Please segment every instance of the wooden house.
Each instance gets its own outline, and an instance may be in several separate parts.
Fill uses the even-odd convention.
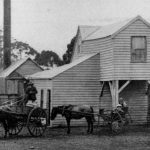
[[[30,75],[37,72],[44,70],[30,58],[25,58],[18,61],[17,61],[11,65],[6,69],[1,72],[0,75],[0,102],[3,103],[5,101],[11,99],[9,100],[16,98],[14,97],[20,96],[24,94],[24,80],[26,75]]]
[[[110,110],[116,107],[119,102],[119,98],[121,97],[127,102],[134,124],[144,124],[149,121],[150,109],[150,101],[145,93],[147,89],[147,81],[150,80],[150,23],[148,22],[140,16],[137,17],[120,22],[115,24],[104,26],[78,26],[77,36],[75,44],[71,63],[56,69],[57,70],[46,71],[39,73],[34,74],[29,77],[35,82],[35,83],[39,89],[39,103],[43,104],[49,108],[49,109],[53,106],[64,104],[89,104],[95,107],[94,109],[101,108],[109,109]],[[64,123],[60,120],[56,123],[58,124]],[[48,93],[44,94],[45,90]],[[44,98],[45,95],[48,98]]]

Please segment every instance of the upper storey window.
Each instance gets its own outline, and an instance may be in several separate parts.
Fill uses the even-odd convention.
[[[132,36],[131,39],[131,62],[146,62],[147,50],[146,37],[144,36]]]

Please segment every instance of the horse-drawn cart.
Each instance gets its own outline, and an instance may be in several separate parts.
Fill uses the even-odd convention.
[[[117,109],[104,111],[104,109],[100,109],[99,112],[98,117],[103,119],[104,124],[109,126],[112,132],[113,133],[117,134],[121,133],[124,129],[124,127],[128,127],[127,126],[131,121],[132,123],[132,120],[128,110],[128,107],[122,107],[122,109],[120,110]]]
[[[53,120],[56,118],[57,114],[61,114],[62,116],[66,118],[68,130],[67,133],[70,133],[70,120],[73,119],[78,119],[85,118],[88,124],[88,128],[87,132],[93,132],[93,123],[95,120],[95,116],[98,116],[98,124],[99,126],[100,118],[102,118],[104,123],[108,125],[113,133],[117,134],[123,131],[124,127],[129,124],[129,117],[126,116],[130,116],[128,111],[128,107],[121,108],[121,110],[115,109],[108,112],[109,111],[104,111],[104,109],[100,109],[98,113],[94,113],[94,111],[92,107],[88,105],[64,105],[62,106],[53,107],[51,115],[51,119]],[[130,118],[131,120],[131,117]]]
[[[29,132],[31,135],[36,137],[41,136],[43,135],[46,129],[47,125],[47,115],[45,110],[39,107],[35,106],[18,106],[17,104],[7,105],[9,104],[1,106],[0,113],[0,120],[5,130],[5,136],[6,138],[8,132],[10,136],[11,135],[16,135],[20,133],[23,127],[27,127]]]

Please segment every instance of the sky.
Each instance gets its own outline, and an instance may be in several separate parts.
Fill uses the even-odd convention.
[[[67,48],[67,44],[71,42],[70,41],[76,34],[78,25],[102,25],[109,24],[123,20],[140,15],[146,19],[149,18],[150,20],[150,0],[11,0],[11,8],[12,34],[11,32],[13,38],[19,41],[25,42],[29,44],[38,51],[40,52],[43,50],[51,50],[62,56],[65,52]],[[3,0],[0,0],[0,26],[3,30]]]

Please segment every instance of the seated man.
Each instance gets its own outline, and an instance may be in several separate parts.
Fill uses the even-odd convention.
[[[120,114],[120,112],[123,113],[122,106],[121,104],[117,104],[116,109],[116,111],[117,109]]]
[[[24,100],[25,106],[28,102],[31,103],[31,102],[28,101],[32,101],[32,104],[36,101],[36,97],[37,91],[36,87],[34,86],[32,82],[29,82],[25,90],[25,102]]]

